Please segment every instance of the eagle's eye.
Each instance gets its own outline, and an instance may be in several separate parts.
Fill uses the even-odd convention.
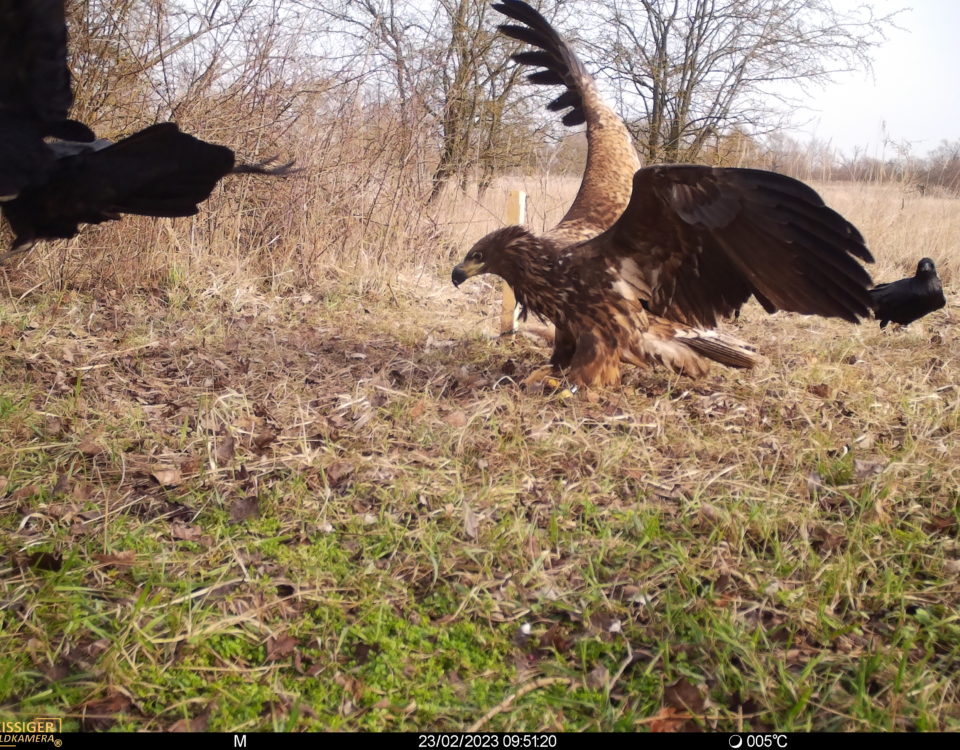
[[[483,254],[479,251],[474,251],[470,256],[471,261],[482,262],[483,260]]]

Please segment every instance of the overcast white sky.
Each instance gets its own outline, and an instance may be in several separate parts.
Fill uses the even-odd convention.
[[[835,0],[835,7],[843,8],[869,4],[881,15],[906,6],[911,8],[899,16],[898,23],[902,30],[890,29],[887,41],[874,53],[874,77],[859,73],[837,76],[837,82],[813,96],[810,105],[815,111],[810,122],[798,135],[813,135],[832,144],[849,156],[857,147],[866,148],[869,155],[883,156],[883,127],[889,138],[896,142],[909,141],[914,155],[923,155],[945,139],[954,141],[960,138],[960,0]],[[886,155],[893,155],[888,146]]]

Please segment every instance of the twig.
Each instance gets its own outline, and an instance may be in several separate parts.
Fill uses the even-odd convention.
[[[516,691],[508,696],[502,701],[489,711],[482,717],[467,728],[466,732],[476,732],[487,723],[490,719],[506,710],[515,700],[531,692],[540,688],[556,684],[566,684],[569,686],[573,684],[573,680],[561,677],[544,677],[532,681],[522,686]]]
[[[161,343],[159,340],[155,340],[148,343],[115,351],[97,353],[91,356],[89,361],[92,361],[106,357],[113,358],[119,357],[141,349],[150,348],[157,346]],[[77,369],[86,369],[84,368],[74,368]]]
[[[660,715],[651,716],[635,720],[633,721],[634,726],[641,726],[651,724],[659,720],[674,721],[681,721],[700,720],[705,722],[710,721],[716,721],[729,720],[732,716],[720,714],[697,714],[679,712],[672,713],[667,717]],[[761,717],[769,714],[771,712],[763,711],[758,711],[750,714],[737,713],[734,718],[738,720]]]
[[[627,650],[627,656],[622,661],[615,675],[608,682],[606,689],[606,694],[608,699],[614,686],[624,673],[629,666],[633,663],[634,655],[629,640],[625,639]]]

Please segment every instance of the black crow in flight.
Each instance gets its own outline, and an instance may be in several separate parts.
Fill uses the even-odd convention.
[[[67,37],[63,0],[0,0],[0,210],[15,234],[10,253],[0,256],[0,260],[29,249],[39,239],[73,237],[82,223],[96,223],[119,218],[122,213],[169,217],[189,216],[198,212],[198,204],[208,197],[219,180],[229,173],[289,174],[291,163],[270,167],[271,160],[253,164],[236,164],[233,150],[185,134],[173,123],[155,124],[115,143],[97,138],[88,127],[66,117],[73,100],[67,61]]]

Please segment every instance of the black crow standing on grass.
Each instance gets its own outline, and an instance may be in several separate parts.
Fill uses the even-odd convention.
[[[924,258],[919,261],[915,276],[875,286],[870,292],[875,311],[875,318],[880,321],[880,329],[885,328],[890,321],[904,326],[944,306],[946,302],[933,259]]]
[[[67,36],[63,0],[0,0],[0,210],[15,234],[10,253],[0,255],[0,261],[30,248],[39,239],[74,237],[81,223],[98,223],[119,218],[123,213],[162,217],[188,216],[198,213],[198,204],[208,197],[220,179],[230,173],[288,175],[291,163],[270,167],[271,160],[253,164],[236,164],[233,150],[182,133],[174,122],[153,125],[115,143],[97,139],[88,127],[66,117],[73,100],[67,57]]]

